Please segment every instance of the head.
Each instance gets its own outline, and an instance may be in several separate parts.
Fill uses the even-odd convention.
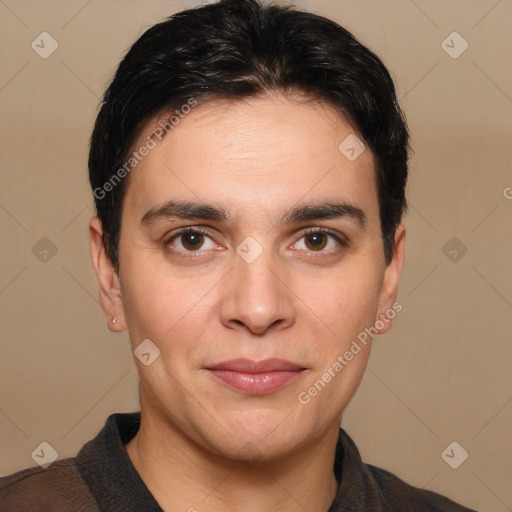
[[[392,79],[380,59],[335,22],[284,6],[262,6],[255,0],[225,0],[179,13],[147,30],[126,53],[106,93],[91,138],[89,174],[98,216],[90,222],[92,260],[99,280],[101,302],[111,331],[128,330],[134,351],[145,339],[156,356],[148,366],[136,359],[141,381],[141,406],[210,451],[236,457],[247,441],[258,447],[263,457],[274,457],[318,436],[337,423],[360,382],[369,354],[372,335],[363,344],[361,334],[370,328],[381,333],[389,329],[403,260],[404,232],[401,220],[406,204],[408,135],[404,117],[397,103]],[[268,393],[243,392],[219,380],[212,368],[220,362],[241,358],[256,361],[279,357],[302,369],[284,386]]]

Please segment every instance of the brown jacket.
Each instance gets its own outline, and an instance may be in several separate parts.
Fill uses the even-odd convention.
[[[124,446],[138,431],[140,424],[140,412],[111,414],[97,436],[82,447],[76,457],[56,461],[45,469],[38,466],[23,470],[0,479],[0,512],[163,512],[139,476],[128,456]],[[340,428],[334,467],[334,471],[340,484],[337,496],[327,512],[367,511],[378,512],[390,511],[425,512],[445,511],[450,512],[475,512],[435,493],[410,486],[387,471],[363,463],[355,445],[344,430]]]

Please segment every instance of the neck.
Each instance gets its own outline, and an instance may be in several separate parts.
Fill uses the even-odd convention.
[[[219,455],[196,443],[155,409],[144,407],[141,399],[141,425],[138,433],[126,446],[128,455],[144,483],[164,511],[180,510],[193,512],[206,510],[213,512],[239,511],[254,512],[278,510],[284,512],[302,510],[313,512],[327,512],[336,495],[338,486],[333,470],[335,450],[339,429],[339,422],[328,429],[324,436],[293,451],[285,460],[245,461],[234,460]]]

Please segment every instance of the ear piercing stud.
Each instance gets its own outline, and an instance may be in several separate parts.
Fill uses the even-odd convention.
[[[114,316],[112,319],[112,323],[115,324],[116,324],[117,320],[118,319]]]

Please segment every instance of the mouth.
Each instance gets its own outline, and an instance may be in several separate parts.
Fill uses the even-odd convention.
[[[254,361],[246,359],[235,359],[211,366],[206,369],[214,378],[230,387],[251,395],[262,395],[274,392],[284,387],[292,381],[299,377],[306,369],[294,363],[279,359],[270,359],[259,361]]]

